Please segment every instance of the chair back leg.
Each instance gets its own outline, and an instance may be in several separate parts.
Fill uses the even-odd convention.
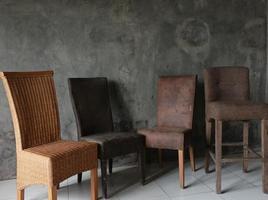
[[[192,144],[190,144],[189,149],[189,153],[190,161],[191,169],[194,173],[195,171],[195,167],[196,169],[195,164],[195,159],[194,152],[194,148]]]
[[[113,164],[113,159],[111,159],[113,158],[109,159],[109,174],[112,174]]]
[[[24,200],[24,189],[17,189],[17,199],[20,200]]]
[[[82,181],[82,173],[80,173],[77,175],[77,179],[78,183],[81,183]]]
[[[139,166],[141,178],[141,182],[144,186],[145,184],[145,149],[143,149],[138,152]]]
[[[107,160],[105,159],[101,159],[101,174],[102,188],[103,198],[108,198],[107,189],[108,182],[107,177]]]
[[[218,120],[216,120],[215,125],[216,131],[215,140],[215,144],[216,162],[216,193],[219,194],[221,193],[221,174],[222,156],[222,121]]]
[[[249,122],[243,122],[243,171],[246,173],[248,170],[248,160],[244,158],[248,158],[248,143],[249,127]]]
[[[91,200],[97,200],[98,198],[98,173],[97,168],[92,169],[90,172],[91,182],[90,186],[91,184]]]
[[[212,122],[206,121],[206,147],[205,162],[205,172],[208,173],[209,173],[209,171],[210,157],[209,153],[211,142],[211,136]]]

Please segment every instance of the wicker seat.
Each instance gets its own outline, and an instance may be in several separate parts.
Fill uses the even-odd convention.
[[[53,200],[57,199],[57,187],[61,181],[73,175],[87,170],[91,170],[91,199],[96,200],[98,195],[97,172],[97,144],[86,142],[80,142],[61,140],[60,135],[60,124],[55,90],[52,71],[44,72],[1,72],[0,76],[4,83],[5,90],[7,95],[12,116],[15,134],[17,158],[17,199],[24,199],[24,188],[33,184],[44,184],[48,186],[48,199]]]

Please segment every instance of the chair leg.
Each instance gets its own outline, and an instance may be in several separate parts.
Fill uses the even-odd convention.
[[[113,159],[111,159],[113,158],[109,159],[109,174],[112,174],[113,164]]]
[[[206,142],[207,148],[206,146],[205,161],[205,167],[204,165],[205,171],[206,173],[210,173],[209,172],[210,156],[209,153],[211,142],[211,136],[212,122],[206,121]]]
[[[248,156],[248,143],[249,127],[249,122],[243,122],[243,158],[247,158]],[[248,160],[243,159],[243,171],[246,173],[248,170]]]
[[[97,200],[98,198],[98,173],[97,168],[93,168],[95,169],[92,169],[90,173],[91,175],[91,200]]]
[[[163,162],[162,149],[158,149],[158,159],[160,168],[164,167],[163,166]]]
[[[190,162],[192,171],[195,172],[195,159],[194,152],[194,148],[192,144],[190,144],[189,149]]]
[[[82,179],[82,173],[79,173],[77,176],[78,183],[81,183]]]
[[[48,189],[48,200],[57,200],[57,186],[49,186]]]
[[[141,150],[138,152],[138,154],[139,166],[141,178],[141,181],[144,186],[145,182],[145,149]]]
[[[179,164],[178,162],[179,172],[179,180],[180,186],[183,190],[184,187],[185,177],[184,160],[184,149],[179,149],[178,152],[178,160]]]
[[[107,191],[107,185],[108,184],[107,180],[108,182],[107,177],[107,160],[105,159],[101,159],[101,172],[102,188],[103,198],[108,198]]]
[[[262,177],[263,192],[267,194],[268,194],[268,144],[267,146],[268,142],[268,120],[261,120],[261,138],[262,150],[263,162],[262,167],[262,171],[263,179]]]
[[[17,200],[24,200],[24,189],[17,189]]]
[[[222,121],[218,120],[216,120],[215,123],[216,133],[215,138],[215,142],[216,166],[216,193],[219,194],[221,193],[221,172],[222,154]]]

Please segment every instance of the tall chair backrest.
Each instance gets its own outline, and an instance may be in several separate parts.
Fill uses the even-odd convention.
[[[98,78],[69,78],[69,88],[75,115],[78,127],[78,131],[79,137],[87,136],[87,135],[106,132],[113,132],[113,122],[111,108],[109,93],[108,83],[107,78],[100,77]]]
[[[204,76],[205,98],[205,102],[214,101],[232,101],[249,100],[250,93],[249,78],[249,69],[245,67],[211,67],[213,68],[208,68],[204,70]]]
[[[53,71],[42,71],[38,72],[1,72],[0,76],[3,81],[5,90],[7,95],[12,117],[15,135],[17,151],[36,146],[49,143],[60,139],[60,123],[57,102],[53,77]]]
[[[157,120],[157,125],[165,127],[177,127],[192,128],[193,115],[194,107],[194,101],[195,97],[196,83],[197,76],[193,75],[187,76],[174,76],[160,77],[158,84]]]

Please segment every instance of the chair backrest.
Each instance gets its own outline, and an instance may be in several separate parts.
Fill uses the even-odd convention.
[[[195,94],[196,87],[196,83],[197,75],[189,75],[187,76],[172,76],[160,77],[158,84],[157,120],[157,125],[165,127],[177,127],[192,128],[193,115]]]
[[[86,136],[92,134],[107,132],[113,132],[113,122],[111,108],[110,100],[108,83],[107,78],[101,77],[96,78],[69,78],[69,86],[72,103],[77,123],[78,131],[79,136]]]
[[[249,82],[249,69],[245,67],[211,67],[213,68],[208,68],[204,70],[204,76],[205,98],[205,102],[212,101],[228,101],[245,100],[249,100],[250,93]]]
[[[12,117],[14,127],[17,151],[36,146],[52,142],[60,139],[60,123],[57,102],[53,77],[53,71],[45,71],[41,72],[1,72],[0,76],[3,81],[5,90],[7,95]]]

